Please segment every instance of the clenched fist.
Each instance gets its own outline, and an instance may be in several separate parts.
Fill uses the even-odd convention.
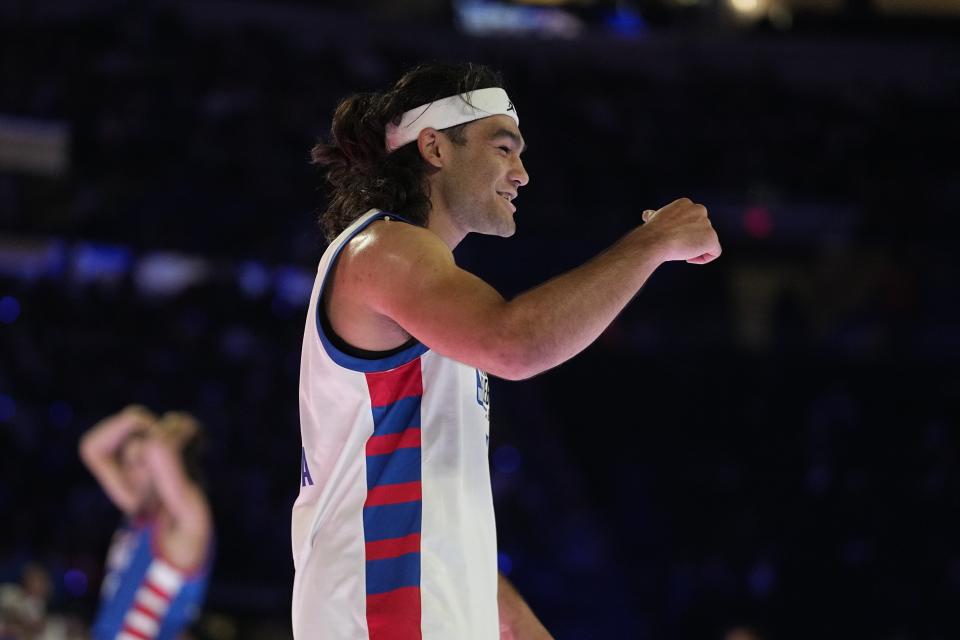
[[[706,208],[686,198],[680,198],[656,211],[650,210],[644,211],[643,218],[645,224],[642,228],[644,233],[654,237],[663,261],[676,261],[683,260],[692,264],[706,264],[718,258],[722,251],[718,237],[710,222]]]

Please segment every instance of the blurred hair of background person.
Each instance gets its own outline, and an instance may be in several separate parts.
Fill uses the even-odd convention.
[[[200,484],[198,458],[202,435],[198,423],[188,414],[169,412],[159,418],[140,406],[131,406],[103,420],[84,435],[80,443],[81,458],[114,504],[125,514],[126,520],[115,534],[109,550],[99,609],[92,631],[94,638],[150,639],[175,638],[196,618],[204,598],[212,561],[214,527],[208,501]]]

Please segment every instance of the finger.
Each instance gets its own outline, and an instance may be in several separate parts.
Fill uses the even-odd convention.
[[[685,262],[692,264],[702,265],[711,262],[717,258],[720,255],[718,254],[705,253],[697,257],[689,259]]]

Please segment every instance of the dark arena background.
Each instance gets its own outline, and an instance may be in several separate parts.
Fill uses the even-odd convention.
[[[204,610],[188,637],[221,640],[290,638],[290,508],[299,488],[298,366],[307,302],[324,242],[315,219],[325,203],[321,176],[308,163],[309,148],[327,132],[338,99],[358,91],[385,89],[405,68],[424,60],[473,60],[500,68],[521,117],[531,182],[519,195],[516,236],[509,240],[469,237],[457,251],[458,261],[510,297],[581,262],[639,223],[642,211],[686,195],[708,206],[725,251],[720,260],[704,267],[667,263],[596,343],[571,362],[525,382],[491,381],[491,458],[501,566],[557,639],[773,640],[826,639],[928,640],[960,637],[960,268],[960,4],[955,0],[641,0],[228,2],[4,1],[0,10],[0,524],[0,638],[82,638],[93,618],[109,537],[121,518],[77,457],[78,438],[96,421],[130,403],[191,411],[207,428],[206,482],[217,523],[217,558]],[[25,592],[47,613],[30,627],[22,622]]]

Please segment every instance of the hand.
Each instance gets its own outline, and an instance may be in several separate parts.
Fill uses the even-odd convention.
[[[158,421],[157,416],[144,406],[136,404],[132,404],[127,406],[117,415],[122,417],[123,421],[130,425],[130,430],[134,432],[147,431]]]
[[[687,198],[681,198],[656,211],[647,210],[642,214],[645,224],[642,228],[645,233],[654,235],[662,253],[661,257],[665,261],[674,261],[683,260],[692,264],[706,264],[718,258],[722,251],[718,237],[708,217],[707,210],[704,206],[693,202]]]
[[[198,428],[196,420],[189,414],[182,412],[167,412],[153,424],[148,432],[148,437],[159,441],[175,449],[180,449],[187,442],[197,434]]]

